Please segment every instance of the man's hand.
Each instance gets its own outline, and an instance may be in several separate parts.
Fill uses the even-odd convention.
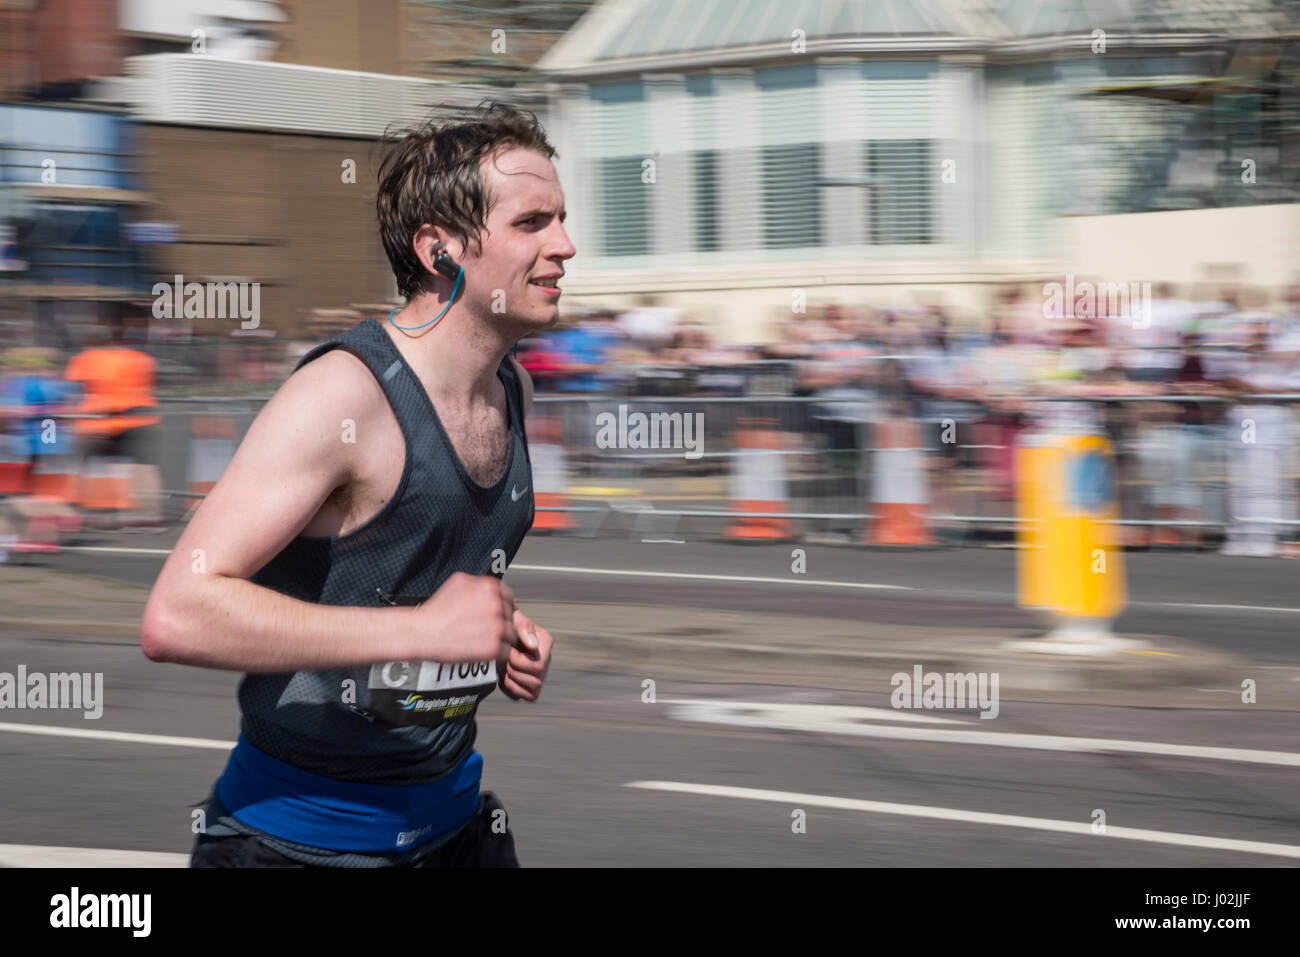
[[[513,617],[517,614],[513,594],[506,584],[492,576],[476,576],[458,572],[451,575],[426,603],[415,611],[422,628],[428,623],[427,631],[437,644],[422,655],[428,659],[449,663],[474,662],[495,659],[500,667],[506,663],[509,656],[522,648],[524,652],[535,651],[536,641],[531,635],[521,635],[514,626]]]
[[[499,686],[504,694],[513,700],[537,701],[550,664],[553,639],[549,632],[537,625],[516,608],[513,615],[513,625],[521,644],[511,649],[505,667],[499,670]],[[529,651],[526,643],[530,637],[535,641],[536,649]]]

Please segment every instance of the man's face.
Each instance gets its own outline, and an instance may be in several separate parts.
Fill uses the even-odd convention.
[[[481,238],[481,252],[475,257],[467,250],[458,260],[466,270],[467,299],[476,314],[487,317],[505,316],[518,322],[522,335],[554,325],[559,317],[560,289],[565,262],[576,254],[564,227],[564,195],[551,161],[538,152],[515,147],[485,159],[481,171],[482,183],[492,203]]]

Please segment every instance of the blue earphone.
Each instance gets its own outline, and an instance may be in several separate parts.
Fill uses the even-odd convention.
[[[454,280],[452,292],[447,304],[441,312],[433,319],[421,325],[409,327],[400,326],[392,319],[401,307],[395,307],[390,313],[389,321],[397,328],[406,331],[416,331],[432,325],[439,321],[455,301],[464,276],[464,269],[453,261],[446,251],[446,244],[442,242],[437,242],[434,247],[435,254],[433,263],[434,269],[448,278]],[[517,343],[512,353],[517,357],[518,348]]]
[[[435,254],[433,263],[435,270],[454,281],[452,292],[447,304],[441,312],[433,319],[419,326],[406,327],[396,324],[393,317],[401,307],[395,307],[390,313],[389,321],[397,328],[406,331],[416,331],[432,325],[442,318],[455,301],[463,279],[464,269],[454,262],[446,252],[446,244],[438,241],[433,248]]]

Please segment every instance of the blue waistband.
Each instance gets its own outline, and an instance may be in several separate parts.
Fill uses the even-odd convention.
[[[338,780],[310,773],[281,761],[250,745],[241,734],[216,789],[219,800],[236,819],[273,837],[313,847],[341,851],[404,852],[463,825],[477,812],[483,760],[476,750],[434,782],[410,786],[379,785]]]

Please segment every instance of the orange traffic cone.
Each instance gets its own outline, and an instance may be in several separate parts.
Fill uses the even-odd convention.
[[[74,506],[78,499],[80,483],[76,451],[70,439],[63,439],[61,451],[38,456],[31,476],[32,482],[31,490],[33,495]]]
[[[84,510],[91,513],[118,512],[132,508],[134,503],[131,486],[131,463],[129,459],[116,457],[92,457],[88,461],[79,485],[79,503]]]
[[[27,493],[30,483],[29,475],[30,471],[29,463],[24,461],[1,461],[0,466],[0,494],[7,495],[18,495]]]
[[[48,521],[56,529],[57,537],[75,536],[82,526],[82,518],[76,507],[80,497],[81,477],[78,471],[77,457],[70,441],[61,452],[39,456],[32,474],[32,497]]]
[[[1200,528],[1188,526],[1152,525],[1149,545],[1156,546],[1187,548],[1194,548],[1202,544],[1202,532]],[[1178,506],[1155,505],[1157,521],[1188,521],[1199,520],[1202,516],[1202,509]]]
[[[211,491],[234,456],[236,445],[235,441],[236,421],[230,416],[197,414],[191,418],[191,438],[188,453],[187,480],[187,491],[199,498]]]
[[[742,417],[737,420],[731,482],[732,511],[742,513],[789,513],[789,507],[784,458],[778,453],[782,445],[778,419],[766,417]],[[739,515],[724,531],[724,539],[751,542],[772,542],[789,540],[794,537],[793,525],[785,518]]]
[[[935,544],[928,520],[929,499],[925,452],[922,447],[919,424],[915,420],[888,419],[876,422],[872,506],[874,516],[868,526],[866,544],[921,546]]]
[[[1151,530],[1150,526],[1134,525],[1125,525],[1123,529],[1122,541],[1126,548],[1139,549],[1147,549],[1151,543]]]
[[[19,442],[19,436],[6,436],[0,432],[0,495],[22,495],[27,493],[31,486],[31,465],[30,456],[23,454],[25,442]]]
[[[577,526],[572,514],[566,511],[543,511],[543,509],[563,509],[568,507],[566,488],[567,473],[562,420],[559,416],[533,413],[525,420],[533,477],[535,514],[532,531],[569,531]]]

